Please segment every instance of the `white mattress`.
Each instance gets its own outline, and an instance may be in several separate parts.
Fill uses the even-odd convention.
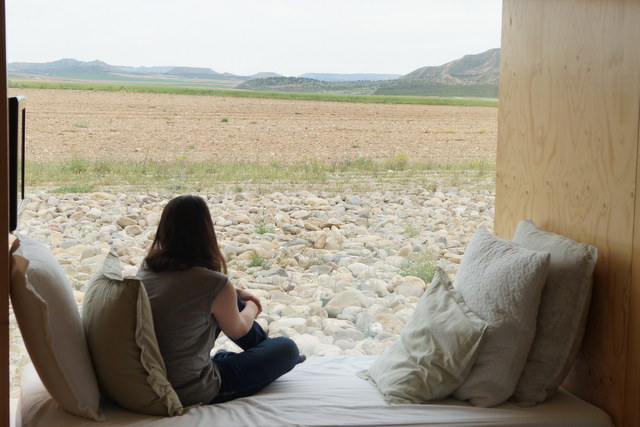
[[[475,408],[466,403],[450,399],[436,404],[414,405],[387,405],[377,390],[366,381],[357,376],[356,372],[368,368],[375,356],[336,356],[321,358],[310,358],[257,395],[217,405],[208,405],[190,409],[182,416],[170,418],[152,417],[131,413],[111,404],[102,405],[107,421],[98,423],[71,415],[60,409],[45,390],[32,366],[24,369],[22,385],[22,394],[15,425],[25,427],[136,426],[189,426],[227,427],[244,426],[450,426],[565,426],[594,427],[613,426],[610,417],[603,411],[562,390],[546,403],[532,408],[521,408],[508,403],[494,408]]]

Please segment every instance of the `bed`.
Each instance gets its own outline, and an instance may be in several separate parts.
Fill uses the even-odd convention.
[[[467,248],[454,285],[440,268],[418,302],[409,322],[390,348],[378,356],[343,356],[310,358],[257,395],[221,404],[183,408],[167,377],[155,337],[149,301],[140,279],[124,277],[116,251],[111,251],[87,285],[81,318],[64,273],[44,244],[21,235],[12,248],[11,293],[15,314],[33,364],[24,370],[16,421],[17,427],[134,426],[506,426],[612,426],[611,418],[603,411],[558,388],[572,364],[583,333],[597,249],[537,228],[531,221],[521,221],[512,241],[499,239],[480,226]]]
[[[59,408],[44,388],[32,366],[25,369],[22,384],[22,394],[15,421],[18,427],[151,426],[190,426],[404,426],[547,426],[612,427],[611,419],[606,413],[561,389],[545,403],[529,408],[523,408],[510,403],[491,408],[476,408],[465,402],[449,399],[434,404],[387,404],[377,389],[355,374],[371,365],[376,356],[335,356],[310,358],[257,395],[221,404],[204,406],[188,409],[183,415],[174,417],[158,417],[135,414],[110,403],[103,403],[105,422],[97,422],[75,416]]]

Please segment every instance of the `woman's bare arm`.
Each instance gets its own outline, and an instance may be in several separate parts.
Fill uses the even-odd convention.
[[[255,303],[258,308],[258,313],[259,315],[262,311],[262,307],[259,298],[247,291],[242,289],[236,288],[236,291],[241,300],[245,303],[249,300]]]
[[[244,301],[246,307],[240,312],[237,305],[237,295],[235,287],[228,281],[224,288],[213,301],[211,311],[220,329],[231,339],[238,339],[245,335],[250,329],[259,312],[258,306],[253,301],[249,300]]]

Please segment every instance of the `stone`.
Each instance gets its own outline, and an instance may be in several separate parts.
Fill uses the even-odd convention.
[[[412,249],[411,245],[408,245],[403,247],[399,250],[398,251],[396,255],[400,257],[406,257],[412,253]]]
[[[356,263],[349,264],[347,267],[352,273],[354,277],[357,277],[369,269],[369,266],[365,264],[358,262],[354,262]]]
[[[316,337],[309,334],[302,334],[295,337],[295,341],[301,353],[310,355],[314,354],[313,349],[322,343],[320,339]]]
[[[301,334],[306,334],[308,329],[307,324],[307,320],[303,318],[288,317],[286,318],[282,318],[269,324],[269,328],[271,333],[277,334],[280,329],[284,328],[288,328],[292,329]]]
[[[326,309],[329,316],[331,317],[335,317],[343,311],[347,306],[354,306],[367,307],[370,303],[370,299],[365,296],[362,292],[354,289],[346,290],[334,296],[327,304],[324,308]]]
[[[404,282],[394,288],[394,293],[407,297],[412,296],[421,297],[424,292],[424,288],[417,285],[413,283]]]
[[[137,221],[133,219],[126,217],[119,217],[116,222],[120,227],[124,228],[128,226],[137,225]]]
[[[383,297],[389,294],[387,287],[387,283],[383,280],[379,279],[372,278],[372,279],[367,280],[366,285],[379,297]]]
[[[314,347],[313,354],[315,356],[336,356],[342,354],[342,350],[338,346],[331,344],[320,344]]]
[[[374,316],[374,321],[380,324],[383,330],[397,334],[401,332],[404,327],[405,323],[393,314],[387,313],[381,313]]]
[[[334,331],[333,336],[334,340],[342,340],[359,341],[364,338],[364,334],[360,330],[353,328],[349,328],[347,329],[341,329]]]
[[[152,212],[148,214],[147,214],[145,218],[146,222],[147,222],[147,226],[152,227],[156,227],[159,225],[161,217],[161,213],[157,212]]]
[[[140,226],[136,225],[128,225],[130,226],[126,226],[124,230],[126,234],[130,235],[131,236],[135,236],[139,235],[143,233],[143,229]]]
[[[305,199],[304,203],[308,206],[318,207],[319,206],[327,206],[329,205],[328,201],[322,198],[316,197],[311,197],[306,199]]]

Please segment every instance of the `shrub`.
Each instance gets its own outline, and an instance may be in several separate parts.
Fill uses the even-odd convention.
[[[413,256],[409,256],[405,262],[400,266],[400,274],[403,276],[413,276],[421,278],[426,283],[430,283],[435,272],[436,266],[433,257],[427,253],[420,254],[414,254]]]

